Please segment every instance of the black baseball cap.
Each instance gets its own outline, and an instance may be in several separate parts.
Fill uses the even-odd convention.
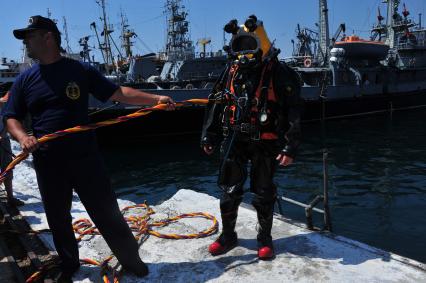
[[[28,25],[26,28],[21,29],[17,29],[13,31],[14,36],[18,39],[23,40],[25,36],[26,33],[30,31],[43,29],[57,34],[60,35],[60,33],[54,21],[48,18],[43,17],[39,15],[37,15],[29,18]]]

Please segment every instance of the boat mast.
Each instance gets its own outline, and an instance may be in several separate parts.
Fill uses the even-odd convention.
[[[167,60],[172,61],[190,59],[194,58],[195,54],[195,50],[193,44],[188,35],[189,29],[189,23],[187,19],[188,13],[184,11],[185,7],[181,4],[181,0],[167,0],[165,6],[165,13],[167,16],[167,37],[166,48],[165,52],[167,57]]]
[[[47,16],[50,20],[52,15],[50,10],[48,7],[47,9]]]
[[[90,37],[91,36],[86,36],[79,39],[79,45],[84,49],[80,52],[80,56],[83,58],[83,62],[87,62],[91,63],[90,53],[91,49],[89,47],[88,41]]]
[[[102,11],[102,15],[101,20],[103,23],[103,30],[101,34],[104,38],[104,42],[101,44],[98,38],[98,42],[100,43],[100,48],[104,59],[107,72],[109,75],[109,66],[114,64],[114,60],[111,49],[110,39],[110,35],[113,31],[112,26],[109,26],[107,22],[106,9],[105,0],[96,0],[96,3],[101,6]],[[98,34],[96,28],[96,24],[95,26],[93,22],[92,25],[94,27],[97,38]]]
[[[91,28],[93,28],[99,47],[100,48],[102,57],[105,64],[106,72],[108,75],[109,73],[109,68],[107,64],[106,65],[107,60],[105,56],[104,50],[102,46],[104,45],[100,42],[99,36],[97,30],[96,23],[94,22],[93,21],[90,25]]]
[[[132,30],[129,29],[129,26],[128,21],[126,17],[121,10],[121,22],[122,32],[121,30],[122,48],[123,48],[125,52],[126,58],[129,58],[133,56],[132,51],[131,49],[134,43],[134,42],[131,41],[131,38],[136,37],[136,33]]]
[[[328,64],[329,44],[330,46],[329,37],[329,30],[328,13],[327,0],[319,0],[319,20],[320,18],[319,25],[319,59],[320,65],[324,66]]]
[[[67,26],[66,18],[67,17],[63,16],[63,27],[65,38],[66,45],[66,49],[65,49],[68,54],[71,54],[72,52],[71,47],[70,49],[69,38]]]
[[[390,46],[390,48],[394,48],[395,44],[395,40],[394,19],[395,15],[397,15],[398,5],[399,7],[400,1],[398,0],[384,0],[384,3],[387,3],[387,35],[386,44]]]
[[[370,39],[373,41],[377,40],[376,39],[381,42],[382,40],[387,38],[387,24],[384,24],[383,21],[385,19],[381,14],[380,7],[378,7],[377,12],[377,24],[372,27]]]

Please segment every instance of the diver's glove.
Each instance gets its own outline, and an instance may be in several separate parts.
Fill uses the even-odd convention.
[[[202,137],[201,141],[200,146],[203,147],[207,145],[212,145],[211,138],[210,140],[207,136],[203,136],[205,137]]]
[[[297,153],[297,149],[296,148],[289,145],[287,145],[284,147],[285,148],[281,150],[281,154],[284,155],[285,155],[294,159],[295,159],[296,153]]]
[[[213,141],[207,136],[206,136],[201,139],[201,147],[205,152],[205,153],[209,155],[212,154],[215,148]]]

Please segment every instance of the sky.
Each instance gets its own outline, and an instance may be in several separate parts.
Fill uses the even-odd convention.
[[[223,27],[229,20],[236,18],[242,24],[249,15],[254,14],[263,22],[270,39],[275,41],[275,45],[282,50],[280,57],[286,57],[291,55],[292,49],[291,39],[295,38],[295,30],[298,23],[303,27],[315,28],[315,24],[318,20],[318,0],[181,0],[189,14],[191,40],[195,43],[202,38],[210,38],[213,42],[207,46],[207,51],[217,51],[223,47]],[[93,47],[98,47],[94,32],[90,27],[91,22],[96,22],[97,26],[101,26],[101,9],[95,0],[0,0],[0,9],[2,16],[0,20],[0,56],[19,61],[22,55],[22,42],[14,38],[12,33],[13,29],[26,27],[29,17],[33,15],[47,16],[49,10],[52,18],[57,20],[59,29],[63,31],[64,17],[67,23],[70,47],[73,52],[80,52],[78,41],[81,37],[90,35],[89,44]],[[128,18],[128,22],[138,36],[135,40],[134,53],[142,55],[164,49],[166,37],[166,17],[164,13],[164,6],[165,0],[106,0],[108,20],[116,28],[113,37],[119,45],[120,25],[120,10]],[[354,33],[363,37],[368,37],[370,28],[377,20],[377,10],[379,6],[383,15],[386,16],[386,8],[381,0],[328,0],[330,31],[332,36],[340,24],[345,22],[347,29],[346,34]],[[426,26],[426,0],[402,0],[400,4],[405,3],[410,12],[410,16],[417,22],[419,13],[423,14],[422,18],[423,26]],[[100,61],[101,56],[97,48],[94,56]],[[196,45],[196,51],[201,51],[201,46]],[[64,36],[62,47],[66,47]]]

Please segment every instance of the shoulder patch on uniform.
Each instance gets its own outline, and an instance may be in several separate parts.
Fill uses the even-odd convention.
[[[69,82],[66,88],[66,93],[67,97],[73,100],[77,100],[80,96],[80,89],[76,82]]]

